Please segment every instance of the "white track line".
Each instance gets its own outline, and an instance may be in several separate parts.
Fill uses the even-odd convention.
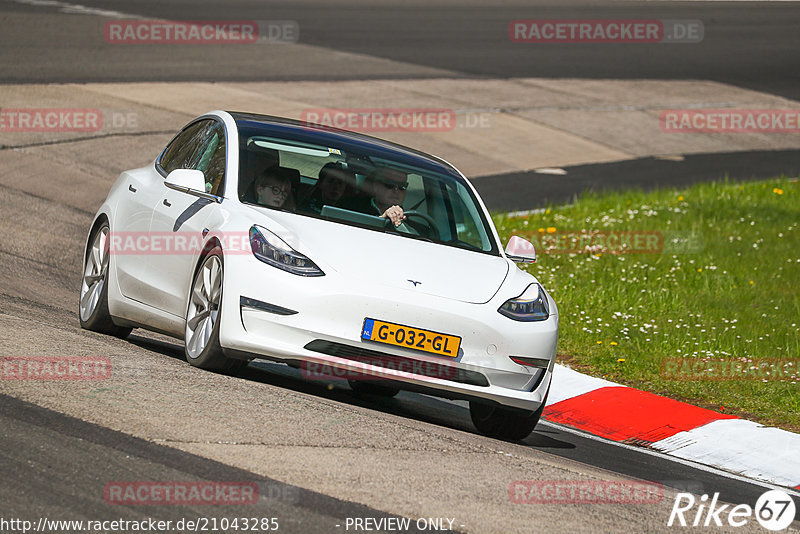
[[[785,486],[781,486],[735,474],[721,469],[663,453],[647,448],[630,445],[600,437],[590,433],[557,423],[552,422],[542,418],[536,426],[542,425],[596,441],[649,455],[713,474],[734,480],[747,483],[768,489],[777,489],[788,493],[800,498],[800,492]],[[431,397],[438,400],[457,405],[463,408],[469,409],[469,402]],[[545,452],[549,452],[545,449],[536,449]]]
[[[696,469],[734,480],[747,483],[769,489],[777,489],[800,498],[800,492],[784,486],[780,486],[738,475],[709,466],[657,452],[650,449],[630,445],[610,440],[560,424],[541,419],[538,425],[545,425],[566,432],[600,442],[617,446],[631,451],[635,451],[652,456],[684,465]]]
[[[141,19],[141,16],[115,11],[96,8],[54,0],[10,0],[19,4],[37,7],[47,7],[54,8],[63,13],[70,14],[88,15],[115,18],[128,19]]]

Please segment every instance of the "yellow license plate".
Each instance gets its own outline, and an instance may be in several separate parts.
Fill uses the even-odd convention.
[[[361,337],[366,340],[414,349],[437,355],[451,357],[457,357],[461,341],[460,337],[397,324],[366,318],[363,325]]]

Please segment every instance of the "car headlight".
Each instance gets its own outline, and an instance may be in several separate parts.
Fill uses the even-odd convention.
[[[503,315],[517,321],[542,321],[548,319],[549,315],[548,300],[543,288],[537,282],[529,285],[521,295],[515,298],[510,299],[503,304],[497,311]]]
[[[249,233],[251,249],[256,258],[268,264],[296,275],[305,276],[324,276],[324,272],[312,261],[307,257],[295,250],[279,237],[266,229],[252,226]]]

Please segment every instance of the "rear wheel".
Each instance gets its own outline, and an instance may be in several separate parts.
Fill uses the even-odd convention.
[[[522,440],[532,433],[542,414],[545,406],[547,393],[541,405],[536,411],[528,411],[470,401],[470,415],[475,426],[481,434],[500,439],[517,441]]]
[[[90,239],[90,244],[86,254],[79,303],[79,318],[81,327],[93,331],[122,338],[128,337],[133,328],[116,326],[113,321],[108,308],[109,243],[108,239],[109,229],[108,223],[104,222],[94,233]]]
[[[186,317],[185,334],[185,351],[187,360],[191,365],[204,369],[234,372],[247,365],[247,361],[229,359],[224,354],[219,341],[219,335],[224,274],[221,248],[217,247],[207,253],[195,275],[192,285]]]
[[[399,392],[399,388],[393,387],[372,382],[353,380],[347,380],[354,392],[360,395],[370,395],[386,397],[388,398],[396,396]]]

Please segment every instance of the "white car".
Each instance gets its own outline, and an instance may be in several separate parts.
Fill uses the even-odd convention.
[[[264,115],[215,111],[196,118],[178,133],[150,165],[121,173],[94,218],[87,240],[79,309],[81,327],[124,338],[133,328],[144,328],[184,339],[187,362],[200,368],[231,371],[259,358],[299,367],[307,378],[346,378],[357,392],[391,396],[401,389],[469,401],[472,419],[479,432],[504,439],[522,439],[532,432],[540,416],[549,390],[556,352],[558,325],[557,305],[533,276],[514,265],[536,260],[532,245],[514,236],[504,251],[488,212],[470,182],[453,166],[434,156],[365,135]]]

